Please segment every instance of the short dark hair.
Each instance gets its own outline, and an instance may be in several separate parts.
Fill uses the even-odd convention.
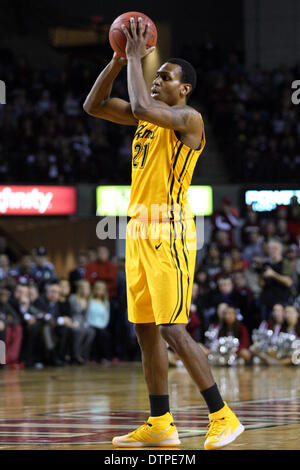
[[[184,83],[188,83],[192,85],[192,89],[188,95],[187,94],[187,99],[189,99],[196,86],[197,82],[197,74],[195,68],[187,61],[183,59],[179,58],[171,58],[166,61],[170,63],[176,64],[180,66],[182,71],[181,78],[181,82]]]

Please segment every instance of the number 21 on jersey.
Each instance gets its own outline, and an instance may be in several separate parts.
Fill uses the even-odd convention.
[[[134,147],[134,151],[132,164],[134,168],[136,168],[143,169],[145,165],[148,153],[149,146],[150,144],[148,143],[144,145],[139,144],[138,142]]]

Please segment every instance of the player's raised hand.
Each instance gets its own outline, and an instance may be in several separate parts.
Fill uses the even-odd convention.
[[[146,46],[149,34],[149,27],[148,23],[143,29],[142,18],[138,18],[138,22],[136,26],[135,24],[133,16],[130,20],[130,32],[123,23],[122,28],[123,32],[125,35],[127,40],[126,47],[126,54],[127,58],[132,57],[138,57],[141,59],[145,57],[155,50],[155,46],[148,48]]]

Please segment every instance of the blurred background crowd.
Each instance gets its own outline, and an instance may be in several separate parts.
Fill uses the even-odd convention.
[[[127,320],[125,260],[119,258],[104,245],[88,247],[77,255],[77,266],[63,278],[59,277],[47,254],[47,246],[37,246],[20,258],[13,250],[5,236],[0,236],[0,339],[6,342],[6,363],[12,367],[42,367],[49,365],[77,364],[139,360],[139,349],[133,327]],[[0,76],[7,86],[7,103],[0,107],[0,179],[3,184],[75,184],[84,183],[129,185],[130,181],[131,142],[134,128],[92,118],[83,112],[82,105],[94,81],[109,59],[105,51],[97,47],[97,61],[83,54],[66,54],[63,66],[49,60],[46,68],[7,48],[0,49]],[[209,229],[203,249],[198,252],[188,330],[209,356],[212,337],[235,336],[239,341],[238,356],[247,363],[253,363],[252,332],[259,328],[272,330],[275,336],[282,332],[292,332],[299,337],[300,285],[300,205],[296,196],[292,198],[289,205],[279,207],[268,213],[257,213],[251,207],[235,209],[229,196],[223,198],[222,207],[216,209],[209,221]],[[300,109],[291,102],[291,83],[300,77],[300,64],[274,66],[264,70],[258,65],[246,68],[243,49],[233,45],[221,47],[207,36],[201,43],[184,43],[179,55],[192,63],[197,70],[198,84],[190,103],[203,112],[210,132],[208,146],[214,141],[228,173],[224,179],[228,183],[297,183],[300,166]],[[114,83],[113,94],[128,100],[124,69]],[[178,361],[170,356],[170,364]]]
[[[0,106],[0,175],[2,181],[28,182],[51,183],[65,183],[84,182],[104,184],[130,184],[130,169],[129,164],[133,128],[90,118],[82,109],[82,104],[99,72],[108,63],[109,57],[99,57],[96,64],[81,58],[69,56],[63,69],[51,64],[42,70],[32,66],[25,56],[14,56],[13,51],[3,50],[0,59],[0,75],[9,86],[9,99],[4,111]],[[291,83],[300,76],[300,64],[290,67],[282,66],[269,70],[263,70],[259,67],[249,70],[245,67],[243,54],[240,50],[221,51],[212,41],[208,40],[200,46],[189,44],[184,47],[181,55],[196,67],[198,76],[198,86],[193,96],[193,104],[208,116],[214,131],[214,137],[228,169],[231,182],[297,182],[297,176],[300,166],[300,143],[299,108],[291,103]],[[126,83],[123,70],[115,84],[113,91],[119,97],[127,98]],[[105,165],[105,175],[97,170]]]
[[[33,67],[24,56],[15,57],[11,51],[6,50],[0,59],[0,76],[9,85],[7,105],[0,107],[0,131],[1,135],[0,152],[0,175],[3,182],[18,182],[68,184],[84,182],[104,184],[111,183],[129,184],[130,180],[130,162],[132,128],[118,125],[89,117],[82,109],[82,104],[98,74],[107,63],[107,58],[92,65],[87,60],[69,57],[63,70],[50,63],[49,68],[41,70]],[[127,91],[122,73],[115,83],[114,92],[121,97],[126,96]],[[98,170],[105,166],[105,173]]]
[[[116,260],[116,256],[104,245],[89,247],[83,252],[78,253],[77,265],[66,278],[59,278],[47,255],[47,247],[38,246],[19,260],[9,246],[3,235],[0,239],[0,339],[6,342],[6,363],[12,367],[34,367],[41,368],[47,365],[82,364],[89,362],[114,363],[120,361],[140,360],[138,346],[133,327],[127,320],[125,259]],[[253,330],[264,327],[270,329],[277,335],[285,331],[300,336],[299,321],[300,297],[299,293],[300,271],[300,205],[295,197],[288,206],[279,206],[266,218],[248,207],[244,218],[237,217],[229,197],[224,197],[222,207],[218,208],[211,217],[209,242],[198,252],[188,330],[195,340],[209,353],[210,344],[206,332],[213,329],[219,337],[229,335],[239,339],[238,355],[247,363],[252,363],[251,347]]]
[[[237,48],[230,51],[226,54],[212,41],[208,40],[200,47],[189,43],[183,50],[183,56],[196,66],[200,84],[196,91],[196,99],[202,104],[213,126],[221,154],[230,170],[231,182],[281,182],[297,182],[297,176],[300,166],[300,144],[299,107],[295,106],[291,99],[291,84],[300,77],[300,64],[296,63],[292,66],[281,65],[267,70],[257,65],[250,69],[245,66],[243,51]]]

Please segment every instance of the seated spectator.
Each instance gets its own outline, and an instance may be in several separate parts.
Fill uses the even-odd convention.
[[[71,292],[74,293],[76,292],[77,282],[80,280],[85,278],[85,273],[86,267],[88,263],[88,256],[86,253],[82,252],[81,254],[80,252],[77,258],[77,264],[76,268],[69,273],[69,280],[71,287]]]
[[[102,281],[97,281],[93,286],[92,295],[87,308],[87,319],[88,325],[94,329],[96,334],[94,345],[94,349],[92,352],[92,359],[98,361],[102,361],[106,363],[111,360],[111,352],[110,337],[107,328],[110,317],[110,305],[107,284]]]
[[[198,285],[197,304],[201,317],[204,310],[209,307],[210,303],[211,291],[215,284],[211,280],[207,270],[204,267],[200,266],[196,271],[195,277],[195,281]]]
[[[218,279],[217,287],[214,291],[212,295],[212,305],[218,305],[221,303],[226,303],[234,306],[240,310],[243,313],[246,307],[244,297],[240,293],[235,290],[233,281],[230,276],[223,276]]]
[[[262,247],[262,238],[259,233],[258,231],[251,231],[249,234],[249,241],[247,245],[243,251],[242,252],[242,258],[244,259],[250,264],[253,262],[254,258],[259,257],[259,258],[263,256]]]
[[[288,223],[288,229],[292,236],[294,240],[296,240],[300,233],[300,205],[297,196],[293,196],[290,201],[290,203],[287,209],[288,213],[287,217]]]
[[[68,316],[62,316],[59,302],[60,294],[60,288],[58,283],[47,284],[45,294],[42,294],[35,303],[36,307],[45,314],[43,318],[44,324],[44,334],[47,340],[46,343],[46,361],[54,365],[60,366],[66,363],[66,350],[70,333],[70,329],[72,325],[72,319]]]
[[[247,284],[246,279],[244,272],[237,272],[233,274],[234,289],[244,298],[243,307],[243,321],[247,328],[250,334],[253,329],[259,324],[260,320],[260,313],[256,306],[254,302],[254,294],[250,288]]]
[[[282,244],[282,245],[286,247],[290,245],[295,241],[292,235],[289,231],[288,228],[288,224],[287,220],[283,219],[281,219],[277,221],[276,230],[276,237]]]
[[[285,317],[284,332],[288,333],[292,335],[295,335],[298,340],[300,337],[300,330],[299,313],[296,308],[292,305],[287,305],[285,308]],[[295,364],[293,354],[289,353],[283,357],[279,359],[280,365],[291,365]],[[299,358],[298,352],[295,352],[297,362]]]
[[[10,306],[14,309],[18,316],[23,329],[22,344],[20,354],[20,360],[28,367],[33,366],[36,362],[36,351],[39,339],[40,327],[36,315],[36,309],[31,309],[29,294],[29,289],[27,285],[17,284],[12,295],[9,299]]]
[[[267,242],[268,244],[269,241],[274,239],[276,235],[276,226],[274,221],[272,220],[266,220],[262,226],[262,234],[264,238],[265,242]]]
[[[9,300],[10,292],[4,288],[0,288],[0,340],[5,341],[6,353],[5,362],[11,367],[18,367],[20,364],[19,359],[23,333],[21,324],[20,319],[17,314],[8,301]]]
[[[231,252],[232,264],[232,271],[243,271],[249,268],[249,262],[245,259],[243,258],[239,249],[237,248],[233,248]]]
[[[96,247],[92,246],[90,247],[88,247],[87,252],[88,260],[88,264],[96,262],[98,257],[97,252],[97,251]]]
[[[70,282],[66,279],[60,279],[58,283],[59,287],[59,297],[58,304],[59,312],[59,316],[69,318],[70,320],[71,316],[71,308],[69,300],[69,298],[71,291]]]
[[[215,237],[214,239],[217,246],[221,255],[229,255],[234,245],[233,241],[231,239],[230,235],[227,231],[221,230],[217,230],[215,233]]]
[[[9,278],[12,276],[10,262],[8,256],[5,254],[1,254],[0,257],[0,281],[2,281],[4,280],[7,285],[9,281]]]
[[[212,236],[213,240],[217,242],[217,233],[221,231],[227,234],[226,238],[231,246],[233,246],[234,242],[233,232],[234,228],[238,227],[238,223],[237,212],[232,206],[232,201],[230,197],[224,196],[222,200],[222,205],[220,209],[216,210],[213,214],[211,219],[213,230]]]
[[[69,299],[71,308],[72,324],[73,324],[72,333],[72,363],[82,364],[90,358],[91,350],[94,339],[96,335],[96,331],[92,327],[88,325],[87,310],[91,292],[90,283],[86,279],[82,279],[77,282],[76,294],[71,294]]]
[[[18,265],[18,267],[16,271],[16,282],[24,284],[28,284],[35,281],[35,278],[31,271],[33,266],[33,261],[31,255],[26,254],[28,255],[23,255]]]
[[[261,324],[259,328],[261,330],[265,329],[272,330],[273,333],[270,339],[270,343],[267,349],[265,350],[259,348],[258,345],[254,344],[250,347],[251,354],[255,357],[259,358],[263,364],[268,365],[278,365],[280,362],[277,357],[277,351],[276,344],[279,334],[284,331],[285,327],[285,307],[281,304],[275,304],[272,310],[270,319],[267,321],[264,320]]]
[[[203,261],[203,265],[211,279],[215,279],[217,276],[221,271],[221,259],[220,252],[216,243],[212,243],[208,248],[207,254],[206,255]]]
[[[284,330],[286,333],[293,334],[298,338],[300,338],[300,328],[299,313],[297,309],[296,309],[294,305],[287,305],[285,308],[285,319]]]
[[[246,217],[244,223],[241,228],[241,241],[244,246],[247,246],[250,242],[251,244],[250,235],[252,232],[256,232],[258,235],[260,232],[260,224],[258,218],[257,212],[253,211],[252,208],[248,208],[247,212],[246,213]]]
[[[261,329],[268,329],[273,331],[272,339],[271,343],[275,343],[280,332],[283,331],[285,318],[285,310],[284,306],[280,303],[275,303],[277,304],[274,304],[270,314],[270,318],[267,321],[265,320],[262,321],[259,327]]]
[[[229,255],[225,255],[222,260],[221,265],[221,271],[219,275],[218,277],[217,275],[217,279],[221,277],[227,276],[231,276],[233,273],[233,260],[231,256]]]
[[[219,337],[232,336],[239,339],[239,345],[237,353],[237,357],[243,359],[247,365],[249,364],[251,359],[251,354],[249,350],[250,343],[249,334],[247,329],[243,323],[238,319],[238,315],[236,310],[233,306],[228,306],[225,311],[223,319],[223,323],[219,331]]]
[[[218,339],[221,326],[223,323],[224,319],[224,315],[228,305],[227,303],[219,303],[216,308],[216,312],[211,318],[211,320],[209,326],[207,330],[208,333],[204,341],[205,346],[207,349],[207,355],[209,352],[210,347],[211,349],[211,344],[217,339]]]
[[[47,283],[52,283],[57,280],[57,277],[53,265],[49,261],[47,257],[47,252],[45,248],[41,246],[34,250],[33,249],[34,263],[30,272],[33,277],[35,281],[38,285],[40,290],[44,288]]]
[[[111,299],[116,296],[116,292],[117,266],[109,260],[110,258],[110,252],[108,248],[104,246],[100,246],[97,250],[97,260],[87,265],[86,268],[85,278],[89,280],[92,285],[99,280],[104,281],[107,285],[110,300]]]

